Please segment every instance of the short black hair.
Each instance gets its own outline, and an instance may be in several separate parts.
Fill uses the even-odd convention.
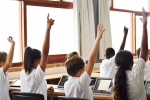
[[[108,59],[114,56],[115,54],[115,50],[112,48],[110,47],[106,49],[105,53],[106,59]]]

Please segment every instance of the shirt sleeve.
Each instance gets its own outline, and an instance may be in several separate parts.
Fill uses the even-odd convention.
[[[84,86],[89,86],[90,82],[91,82],[91,78],[90,77],[86,71],[84,71],[82,75],[81,75],[79,79],[79,83]]]
[[[38,66],[35,71],[34,75],[34,79],[37,81],[41,81],[44,77],[46,73],[44,72],[43,71],[40,66]]]
[[[134,69],[132,69],[135,74],[139,74],[144,77],[144,73],[145,63],[145,61],[141,58],[140,57],[136,64],[133,68]]]
[[[3,69],[3,68],[2,66],[0,69],[0,79],[2,79],[2,80],[6,78],[7,74],[7,72],[5,76]]]

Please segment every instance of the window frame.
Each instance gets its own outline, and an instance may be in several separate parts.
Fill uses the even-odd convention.
[[[73,9],[73,2],[66,2],[62,0],[53,1],[41,0],[17,0],[20,1],[20,6],[19,4],[20,8],[19,13],[20,17],[19,15],[20,25],[19,31],[20,33],[20,41],[21,53],[21,57],[23,60],[24,50],[26,48],[27,44],[27,25],[26,18],[27,20],[26,15],[27,15],[26,10],[28,5],[37,6],[47,7],[62,8],[69,9]],[[56,55],[50,55],[49,54],[47,63],[64,63],[66,59],[66,55],[68,54],[58,54]],[[12,66],[13,67],[20,67],[22,66],[22,62],[15,62],[17,63],[13,63]]]
[[[73,2],[66,2],[62,0],[51,1],[43,0],[18,0],[16,1],[20,1],[19,7],[20,6],[19,16],[20,15],[19,17],[20,23],[19,33],[20,31],[20,39],[21,53],[21,55],[22,53],[21,58],[23,58],[24,50],[27,45],[27,33],[26,28],[27,30],[26,24],[27,26],[26,17],[26,9],[27,5],[37,6],[50,7],[60,8],[73,9]],[[127,10],[125,9],[114,8],[114,0],[110,0],[110,10],[112,11],[125,12],[130,13],[130,27],[131,35],[130,33],[131,37],[130,36],[131,40],[131,51],[134,57],[135,55],[136,57],[136,16],[141,16],[142,14],[142,12],[140,11]],[[48,63],[64,63],[66,59],[66,54],[58,54],[56,55],[49,55],[48,58]],[[13,62],[12,67],[18,67],[22,66],[22,62],[16,62],[18,63],[14,63]],[[148,0],[148,15],[150,15],[150,0]],[[98,60],[101,61],[101,60],[102,59]]]

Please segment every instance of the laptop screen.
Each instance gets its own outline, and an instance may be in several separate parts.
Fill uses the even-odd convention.
[[[58,86],[58,88],[64,88],[64,83],[68,80],[68,76],[67,75],[63,75],[59,81]]]
[[[18,79],[14,81],[10,86],[11,87],[20,87],[20,80]]]
[[[145,86],[146,94],[150,94],[150,81],[147,81]]]
[[[107,94],[111,93],[112,87],[112,79],[110,78],[97,78],[93,92],[96,93],[109,93]]]
[[[67,75],[63,75],[59,81],[58,86],[58,88],[64,88],[64,83],[68,80],[68,76]],[[96,84],[95,83],[97,78],[98,77],[91,77],[91,81],[89,85],[91,86]]]

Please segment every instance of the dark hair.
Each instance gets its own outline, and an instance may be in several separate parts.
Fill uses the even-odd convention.
[[[109,59],[115,55],[115,50],[112,48],[107,48],[105,52],[106,59]]]
[[[0,52],[0,62],[3,62],[1,61],[5,62],[7,57],[7,53],[5,52]]]
[[[32,49],[31,47],[27,47],[25,50],[24,57],[24,64],[23,62],[24,65],[25,73],[30,74],[32,70],[34,61],[41,58],[41,52],[40,51],[36,49]]]
[[[67,55],[67,60],[65,64],[67,71],[67,73],[71,76],[75,76],[78,72],[80,69],[84,69],[85,63],[83,59],[79,56],[77,52],[72,52]]]
[[[115,76],[114,89],[114,99],[117,100],[128,100],[127,86],[126,82],[127,80],[127,76],[125,71],[130,69],[130,66],[133,62],[133,57],[131,52],[124,50],[120,51],[119,51],[116,56],[115,59],[116,67],[117,65],[118,69]]]
[[[138,48],[136,52],[138,59],[140,55],[141,48]]]

